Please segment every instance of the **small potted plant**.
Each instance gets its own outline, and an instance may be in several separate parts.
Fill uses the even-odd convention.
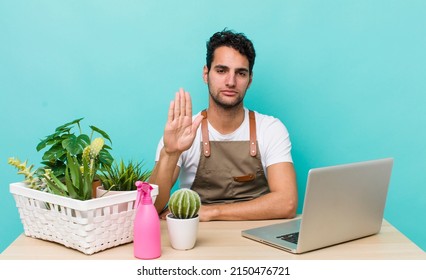
[[[151,174],[151,170],[145,169],[142,167],[144,166],[143,162],[128,161],[127,164],[121,159],[119,163],[115,162],[110,166],[108,166],[99,172],[98,177],[101,182],[101,185],[97,187],[96,196],[98,198],[110,195],[118,194],[124,192],[132,192],[137,195],[136,187],[135,183],[138,181],[147,182]],[[150,184],[153,188],[151,196],[154,203],[158,193],[158,185]],[[124,211],[127,207],[126,203],[119,206],[119,212]]]
[[[105,190],[97,194],[103,195],[108,192],[135,191],[136,189],[135,183],[138,181],[147,182],[151,174],[151,170],[143,169],[143,162],[128,161],[127,164],[121,159],[119,163],[115,162],[110,166],[106,167],[98,173],[98,177],[101,182],[102,186],[98,187],[98,190]]]
[[[166,217],[170,242],[173,248],[179,250],[188,250],[194,247],[197,239],[199,219],[198,212],[201,205],[201,200],[199,196],[195,191],[185,188],[177,190],[173,193],[169,200],[169,204],[168,205],[170,212]]]

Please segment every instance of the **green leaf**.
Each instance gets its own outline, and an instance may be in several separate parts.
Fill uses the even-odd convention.
[[[54,169],[52,169],[53,174],[58,178],[63,179],[65,175],[66,165],[63,163],[55,165]]]
[[[46,178],[46,182],[48,186],[50,192],[51,192],[57,195],[63,196],[67,196],[67,194],[63,192],[51,181],[47,179]]]
[[[55,131],[60,132],[67,131],[67,130],[69,131],[70,130],[69,126],[71,126],[75,124],[79,124],[80,121],[84,119],[83,118],[79,118],[79,119],[74,120],[70,122],[64,124],[58,127],[57,127]]]
[[[65,153],[64,149],[62,147],[61,143],[56,143],[58,144],[53,145],[49,150],[45,152],[42,158],[42,159],[46,161],[50,161],[55,160],[63,156]]]
[[[48,140],[46,139],[42,140],[36,147],[37,152],[38,152],[46,147],[47,143]]]
[[[55,175],[51,174],[50,178],[49,178],[45,176],[46,181],[48,185],[48,186],[52,192],[58,195],[64,196],[68,196],[67,188],[66,187]]]
[[[66,193],[67,191],[67,189],[65,185],[53,174],[51,174],[51,176],[52,180],[55,184],[61,191],[62,192]]]
[[[80,135],[77,137],[74,135],[70,135],[69,137],[62,142],[62,147],[68,151],[71,155],[74,155],[81,154],[86,146],[88,145],[87,139],[87,135]]]
[[[67,154],[67,168],[65,174],[65,178],[68,190],[70,197],[77,199],[82,199],[81,193],[82,183],[82,177],[79,165],[77,159],[68,153]]]
[[[104,131],[94,126],[89,126],[92,130],[100,134],[112,144],[112,142],[108,134]]]
[[[81,194],[83,200],[86,200],[91,198],[92,194],[92,184],[94,177],[94,173],[96,173],[96,170],[93,170],[93,176],[89,167],[89,162],[86,160],[88,159],[83,159],[83,167],[84,171],[83,176],[83,180],[81,188],[82,193]]]
[[[75,182],[73,182],[71,178],[69,169],[67,169],[65,173],[65,179],[66,185],[68,192],[68,193],[71,198],[78,199],[79,196],[78,195],[76,189],[78,189],[74,186]]]
[[[105,168],[100,170],[99,178],[106,189],[121,191],[130,190],[135,190],[136,188],[134,184],[137,181],[147,181],[152,171],[150,170],[142,170],[143,162],[134,162],[130,161],[126,165],[122,159],[118,162],[115,161],[111,166],[105,166]]]
[[[42,140],[41,140],[39,144],[37,145],[36,150],[39,151],[46,147],[46,146],[50,145],[54,145],[59,142],[63,142],[62,141],[61,135],[55,133],[55,134],[50,135],[44,138],[46,139]]]
[[[46,136],[43,140],[39,141],[41,142],[37,145],[36,150],[39,151],[41,150],[48,145],[54,144],[55,141],[54,140],[61,137],[60,136],[60,135],[56,133]]]
[[[103,149],[102,149],[99,154],[99,161],[102,166],[111,166],[114,161],[114,159],[110,153],[107,150]]]
[[[67,169],[66,174],[69,173],[70,178],[74,185],[78,185],[80,183],[81,179],[81,173],[80,169],[79,164],[76,158],[70,155],[72,154],[68,153],[67,154]]]
[[[110,150],[111,150],[113,149],[109,146],[105,144],[104,143],[103,149]]]
[[[77,137],[79,142],[83,144],[84,142],[84,147],[85,147],[91,144],[91,141],[88,135],[84,134],[82,134]]]
[[[73,155],[77,154],[79,152],[80,146],[78,145],[77,136],[73,135],[69,135],[71,136],[69,137],[62,142],[62,147],[67,150],[67,151]]]

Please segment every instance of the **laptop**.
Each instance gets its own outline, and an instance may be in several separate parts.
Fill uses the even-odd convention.
[[[393,158],[381,159],[319,168],[311,169],[308,174],[302,217],[275,224],[241,231],[242,236],[292,253],[298,254],[334,245],[356,239],[376,234],[380,231],[383,218],[385,205],[393,163]]]

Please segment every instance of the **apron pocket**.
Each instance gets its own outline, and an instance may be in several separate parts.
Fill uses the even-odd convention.
[[[249,174],[241,176],[235,176],[233,177],[234,181],[239,182],[246,182],[253,181],[256,177],[256,175],[252,173]]]

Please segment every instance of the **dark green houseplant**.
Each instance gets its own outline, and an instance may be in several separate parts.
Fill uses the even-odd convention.
[[[94,126],[89,126],[91,130],[89,134],[84,134],[81,128],[80,122],[84,118],[80,118],[64,124],[56,128],[54,132],[43,139],[40,142],[36,147],[37,151],[47,149],[43,154],[41,163],[44,165],[41,172],[45,169],[50,169],[55,177],[61,180],[63,180],[65,176],[65,171],[68,160],[67,153],[76,159],[81,166],[82,162],[82,158],[84,149],[91,144],[92,141],[95,134],[99,135],[111,144],[113,144],[108,134],[104,131]],[[111,147],[104,143],[104,144],[98,155],[99,168],[102,169],[110,166],[114,160],[110,153]]]
[[[104,189],[108,191],[131,191],[136,190],[135,182],[140,181],[144,182],[148,180],[151,174],[151,170],[144,169],[144,163],[142,162],[131,161],[131,160],[126,163],[121,159],[119,163],[115,161],[111,166],[107,166],[102,170],[100,170],[98,177],[101,182]]]
[[[114,160],[110,153],[111,147],[105,144],[105,141],[112,142],[108,134],[102,130],[94,126],[90,126],[91,131],[89,135],[83,133],[80,124],[81,118],[57,127],[53,133],[45,137],[36,147],[37,152],[47,148],[42,157],[42,166],[35,171],[32,171],[33,164],[28,167],[26,162],[21,163],[18,159],[10,158],[9,163],[17,168],[19,174],[23,174],[26,179],[25,181],[31,188],[43,190],[59,195],[81,200],[87,200],[92,198],[93,190],[93,182],[95,181],[100,170],[110,168]],[[96,133],[99,137],[93,138]]]

